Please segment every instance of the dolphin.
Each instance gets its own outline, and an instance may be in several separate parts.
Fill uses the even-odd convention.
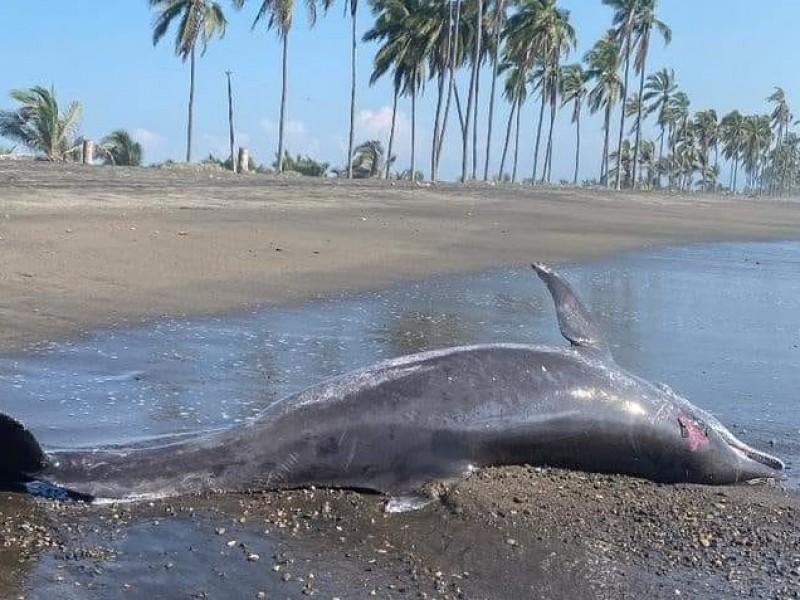
[[[567,347],[498,343],[447,348],[394,358],[326,381],[278,401],[248,421],[232,428],[138,444],[44,452],[30,431],[14,419],[0,413],[0,482],[35,493],[52,485],[59,497],[83,500],[159,497],[211,490],[233,491],[268,490],[314,486],[368,490],[396,496],[416,492],[432,481],[459,478],[481,467],[523,464],[632,475],[664,483],[730,484],[757,478],[779,478],[785,465],[777,458],[741,442],[713,416],[684,399],[667,386],[648,382],[617,365],[597,324],[566,281],[545,264],[531,265],[552,294],[561,333],[571,344]]]

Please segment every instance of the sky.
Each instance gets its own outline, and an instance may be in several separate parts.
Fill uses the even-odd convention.
[[[53,86],[62,105],[77,99],[84,105],[80,134],[97,140],[116,128],[127,128],[144,147],[146,163],[184,157],[189,69],[174,53],[173,30],[157,47],[152,44],[153,15],[146,0],[73,0],[69,2],[4,0],[0,2],[0,58],[0,110],[15,107],[7,91],[38,85]],[[651,43],[647,72],[673,67],[679,87],[688,93],[694,110],[715,108],[720,116],[735,108],[745,113],[768,112],[766,98],[777,84],[785,89],[790,104],[800,116],[800,49],[796,26],[800,19],[800,1],[776,0],[760,3],[749,0],[660,0],[658,16],[673,29],[673,42],[666,47],[656,35]],[[238,12],[225,0],[220,0],[230,20],[226,37],[212,40],[198,64],[193,158],[200,159],[211,153],[224,158],[228,154],[226,70],[233,71],[236,144],[246,146],[259,162],[272,162],[276,150],[281,81],[281,48],[277,35],[262,23],[250,29],[260,0],[251,0]],[[346,164],[350,84],[350,26],[341,1],[309,29],[304,3],[299,1],[289,42],[287,149],[339,166]],[[389,79],[368,85],[377,44],[358,44],[358,81],[356,142],[377,138],[387,145],[391,115],[392,91]],[[578,47],[569,60],[579,60],[610,25],[611,11],[598,0],[562,0],[560,5],[569,10],[578,35]],[[553,179],[571,179],[576,136],[567,108],[559,113],[555,129]],[[417,168],[427,172],[437,88],[431,81],[417,104]],[[581,178],[597,178],[602,144],[602,122],[600,114],[585,117],[582,126]],[[536,108],[530,100],[523,110],[519,169],[525,177],[532,171]],[[450,120],[440,175],[448,180],[460,175],[461,147],[456,120]],[[408,168],[410,153],[410,100],[401,98],[395,151],[398,169]],[[508,107],[500,98],[496,112],[492,151],[492,173],[498,168]],[[488,68],[483,75],[479,114],[479,157],[484,156],[489,82]],[[371,26],[373,17],[362,0],[358,24],[359,36]],[[644,137],[655,138],[655,125],[646,123]]]

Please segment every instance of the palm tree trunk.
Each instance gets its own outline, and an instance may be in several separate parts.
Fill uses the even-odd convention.
[[[494,55],[492,59],[492,75],[490,93],[485,154],[483,180],[488,181],[492,132],[496,86],[498,71],[498,60],[500,44],[500,37],[502,29],[500,26],[500,19],[503,9],[504,0],[498,0],[495,21],[495,42]],[[508,139],[508,132],[506,138],[506,146],[504,149],[504,154],[507,149]],[[499,174],[502,179],[502,167]],[[514,108],[514,104],[512,104],[512,113]],[[511,120],[509,117],[509,129]]]
[[[386,158],[385,175],[385,179],[389,179],[390,173],[390,169],[392,162],[392,154],[395,132],[397,107],[399,94],[399,87],[395,86],[394,92],[393,103],[391,126]]]
[[[473,108],[472,129],[473,127],[471,178],[476,180],[478,154],[477,156],[478,120],[478,102],[480,83],[480,62],[482,50],[483,24],[483,0],[477,0],[476,30],[475,37],[474,64],[475,75]]]
[[[192,137],[194,104],[195,86],[195,73],[196,55],[194,46],[193,46],[190,53],[190,84],[188,108],[187,133],[186,162],[191,162]]]
[[[229,139],[229,148],[231,164],[231,170],[235,173],[239,172],[236,164],[235,147],[234,124],[233,96],[231,78],[231,71],[226,71],[227,82],[228,102]]]
[[[737,190],[737,186],[738,166],[739,160],[737,155],[734,160],[733,179],[733,188],[734,194]]]
[[[461,180],[466,182],[469,169],[469,146],[470,130],[472,125],[473,107],[473,102],[475,101],[476,91],[477,75],[479,67],[480,37],[478,36],[475,41],[473,52],[473,63],[469,83],[467,103],[462,126],[462,171]],[[480,19],[482,11],[482,0],[477,0],[478,28],[478,33],[480,29]]]
[[[471,179],[473,180],[477,179],[478,147],[478,124],[480,77],[480,69],[476,73],[475,96],[473,107],[473,114],[472,127],[473,131],[472,148],[472,166]]]
[[[669,180],[669,190],[672,191],[674,183],[675,175],[675,160],[676,142],[675,137],[676,133],[674,124],[670,124],[670,131],[669,135],[670,139],[671,149]]]
[[[658,188],[661,189],[661,172],[663,169],[663,163],[662,165],[665,132],[665,128],[663,122],[660,127],[661,131],[660,135],[659,152],[659,156],[658,161],[659,165],[658,178]]]
[[[357,2],[354,0],[351,5],[352,9],[351,16],[351,82],[350,113],[349,141],[348,145],[347,166],[348,164],[347,175],[348,179],[352,178],[352,159],[354,140],[355,112],[356,92],[356,71],[357,49],[356,19],[357,13]]]
[[[442,107],[444,96],[445,78],[445,66],[443,65],[439,75],[437,103],[435,112],[434,129],[432,139],[430,174],[431,181],[435,181],[437,177],[438,161],[437,155],[439,147],[439,140],[441,135],[440,124],[442,113]],[[449,59],[451,51],[452,37],[452,27],[449,25],[452,20],[453,10],[452,1],[448,4],[449,9],[448,20],[448,31],[445,57],[446,55],[449,64]]]
[[[415,160],[416,148],[416,90],[412,90],[411,101],[412,106],[411,127],[411,163],[410,168],[412,181],[416,180]]]
[[[499,178],[502,182],[506,158],[509,145],[513,120],[517,106],[517,101],[512,102],[512,103],[507,124],[504,144],[501,158],[499,174]],[[488,178],[488,173],[485,173],[484,180],[485,182]],[[488,162],[485,168],[486,170],[488,167]]]
[[[609,142],[610,132],[611,104],[607,101],[606,106],[604,120],[604,140],[603,153],[601,163],[601,185],[608,185]]]
[[[641,68],[638,95],[635,135],[635,142],[633,158],[632,173],[632,180],[635,186],[639,153],[639,148],[641,137],[642,109],[642,101],[645,77],[645,66],[647,54],[647,46],[643,50],[643,60],[641,64]]]
[[[532,184],[536,184],[536,176],[537,172],[540,141],[546,101],[545,93],[543,88],[541,96],[542,97],[539,115],[535,145],[534,154],[534,158],[532,176]]]
[[[286,113],[286,105],[288,85],[288,31],[283,31],[283,37],[282,60],[282,85],[281,100],[279,122],[278,157],[278,173],[282,173],[284,165],[284,144]]]
[[[459,0],[456,5],[455,17],[453,28],[453,38],[450,59],[450,67],[448,91],[442,123],[439,137],[437,141],[438,145],[436,149],[435,164],[435,175],[438,175],[438,170],[442,147],[445,135],[451,101],[455,85],[455,77],[456,61],[458,53],[459,32],[461,12],[461,0]]]
[[[556,93],[557,85],[554,81],[553,86],[553,91],[551,92],[550,113],[550,119],[549,126],[548,137],[543,176],[543,180],[550,184],[552,163],[553,145],[553,136],[554,124],[556,116],[556,108],[557,102]]]
[[[631,47],[630,31],[626,36],[625,53],[625,64],[623,86],[621,97],[620,122],[616,164],[616,174],[615,189],[621,190],[621,168],[622,146],[624,138],[625,109],[629,80],[629,74]]]
[[[516,115],[515,132],[515,145],[513,165],[512,176],[512,183],[516,183],[516,175],[517,171],[519,150],[520,130],[520,120],[522,104],[520,99],[518,106]]]
[[[575,164],[574,174],[573,181],[573,185],[577,185],[579,172],[580,150],[581,141],[580,118],[580,100],[576,98],[576,102],[578,102],[578,106],[576,109],[576,141]]]

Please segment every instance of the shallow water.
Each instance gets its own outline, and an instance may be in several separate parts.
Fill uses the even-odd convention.
[[[275,400],[337,374],[393,356],[444,346],[495,341],[562,344],[548,292],[529,269],[505,269],[464,276],[441,276],[395,286],[383,291],[326,298],[284,308],[268,308],[235,317],[163,320],[138,328],[94,332],[72,342],[44,344],[23,355],[0,357],[0,409],[25,421],[49,448],[125,442],[174,433],[225,427],[254,414]],[[784,457],[791,466],[800,462],[800,242],[696,245],[624,254],[608,260],[560,268],[601,322],[619,364],[642,376],[665,383],[717,416],[745,440]],[[790,480],[796,484],[799,476],[790,469]]]

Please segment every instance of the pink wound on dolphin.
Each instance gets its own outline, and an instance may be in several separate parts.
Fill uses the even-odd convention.
[[[697,423],[693,418],[682,415],[678,417],[678,419],[681,429],[682,437],[687,439],[687,441],[690,451],[694,451],[709,443],[705,432]]]

